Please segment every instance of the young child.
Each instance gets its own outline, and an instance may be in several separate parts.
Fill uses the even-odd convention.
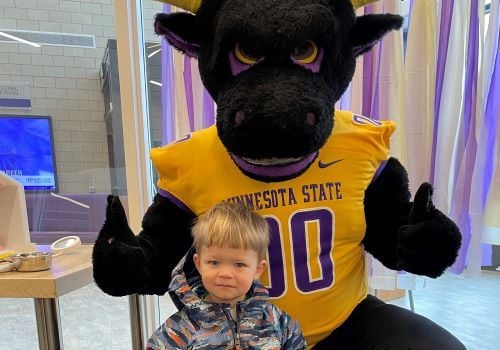
[[[269,230],[266,220],[242,204],[236,203],[221,202],[199,217],[192,230],[195,252],[191,248],[192,260],[198,272],[194,277],[186,277],[189,272],[190,252],[183,258],[173,272],[169,291],[174,302],[179,307],[179,311],[167,319],[153,334],[147,344],[147,350],[168,349],[261,349],[266,350],[283,349],[298,350],[307,348],[298,323],[285,313],[269,302],[267,290],[257,280],[266,267],[266,254],[269,241]]]

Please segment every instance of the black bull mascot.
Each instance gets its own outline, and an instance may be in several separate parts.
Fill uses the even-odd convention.
[[[263,279],[275,303],[300,322],[310,349],[464,349],[463,345],[447,331],[421,316],[385,303],[367,294],[364,259],[364,250],[370,253],[388,267],[434,278],[440,276],[456,259],[461,240],[457,226],[431,204],[432,186],[426,183],[422,184],[411,203],[406,169],[394,158],[389,157],[389,138],[395,127],[394,122],[380,122],[345,111],[334,111],[334,105],[351,81],[355,67],[355,57],[365,52],[388,32],[402,27],[402,17],[389,14],[356,16],[350,0],[215,0],[187,1],[169,1],[193,13],[157,14],[154,29],[180,51],[198,58],[203,83],[217,104],[216,126],[193,133],[171,145],[151,150],[151,156],[159,175],[158,192],[143,219],[141,233],[135,236],[128,226],[123,208],[117,197],[109,196],[106,221],[95,243],[93,255],[95,281],[104,292],[116,296],[138,293],[163,295],[168,289],[172,269],[191,247],[190,227],[195,218],[219,201],[243,201],[268,219],[270,227],[269,270]],[[185,274],[197,273],[190,259],[186,259]]]

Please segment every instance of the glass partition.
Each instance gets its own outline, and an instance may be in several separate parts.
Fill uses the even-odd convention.
[[[66,235],[79,235],[83,243],[92,243],[103,222],[107,194],[112,193],[126,196],[122,126],[120,119],[119,82],[117,76],[117,63],[113,0],[102,0],[90,2],[72,1],[40,0],[27,3],[10,1],[3,4],[0,14],[0,82],[2,89],[0,100],[0,122],[4,135],[15,139],[6,147],[0,147],[0,169],[24,185],[31,241],[40,244],[49,244]],[[2,137],[2,145],[8,143],[6,137]]]
[[[23,184],[25,191],[27,215],[31,241],[37,244],[47,245],[64,236],[77,235],[85,245],[93,243],[104,221],[107,195],[111,193],[121,196],[123,204],[128,208],[123,128],[115,21],[115,0],[71,1],[55,0],[15,1],[1,1],[0,19],[0,170]],[[132,348],[127,298],[111,298],[98,289],[93,283],[83,288],[61,297],[59,302],[63,339],[67,349],[88,349],[92,348],[123,349]],[[0,300],[1,320],[8,325],[0,330],[0,349],[17,348],[36,349],[38,344],[33,303],[30,299],[2,299]]]

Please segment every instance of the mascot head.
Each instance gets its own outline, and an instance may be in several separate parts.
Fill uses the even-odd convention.
[[[354,7],[374,0],[350,0],[161,0],[186,9],[192,13],[158,14],[155,21],[156,33],[164,36],[175,47],[186,54],[198,58],[200,72],[204,85],[217,103],[217,128],[220,139],[240,168],[250,176],[261,180],[278,181],[295,176],[307,169],[331,134],[334,124],[334,105],[346,89],[354,73],[356,56],[366,51],[391,30],[399,28],[402,24],[401,16],[387,14],[356,17]]]

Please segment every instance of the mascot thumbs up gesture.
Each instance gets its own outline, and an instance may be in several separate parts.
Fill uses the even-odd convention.
[[[168,289],[172,270],[192,244],[190,229],[195,218],[220,201],[241,201],[268,220],[270,228],[269,268],[262,279],[274,303],[300,322],[310,349],[466,349],[449,332],[421,316],[385,303],[367,294],[364,259],[364,251],[369,252],[389,268],[432,277],[439,277],[455,260],[462,239],[457,226],[432,205],[432,185],[422,184],[412,203],[406,171],[398,160],[389,156],[389,139],[396,126],[392,121],[376,121],[348,111],[335,110],[334,106],[349,84],[354,74],[355,58],[368,50],[389,31],[399,29],[402,24],[401,16],[385,14],[356,17],[354,8],[368,1],[332,0],[179,0],[169,2],[190,12],[157,15],[154,29],[180,51],[197,58],[203,83],[217,104],[216,125],[190,134],[174,143],[151,151],[151,157],[159,175],[158,192],[143,219],[142,230],[137,236],[129,229],[123,209],[117,197],[109,196],[106,220],[93,249],[94,277],[99,287],[108,294],[119,296],[134,293],[163,295]],[[183,269],[186,275],[197,273],[189,256]]]

